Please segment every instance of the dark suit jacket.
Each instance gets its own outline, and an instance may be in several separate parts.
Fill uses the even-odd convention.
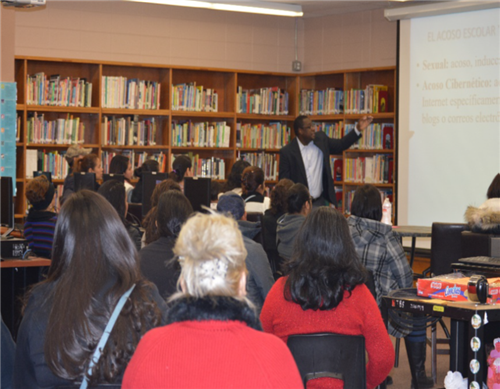
[[[324,132],[320,131],[316,132],[315,136],[314,143],[323,153],[323,169],[322,176],[323,190],[322,197],[336,206],[337,204],[329,158],[330,154],[340,154],[349,147],[361,137],[353,130],[341,139],[333,139],[328,137]],[[301,183],[308,186],[306,173],[297,138],[294,138],[291,142],[280,150],[279,173],[279,179],[286,178],[290,179],[296,183]]]

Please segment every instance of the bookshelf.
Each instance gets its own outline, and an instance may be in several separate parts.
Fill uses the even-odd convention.
[[[294,74],[114,62],[15,56],[15,75],[18,88],[18,129],[16,182],[18,190],[15,209],[16,219],[22,219],[26,212],[25,187],[31,176],[27,169],[27,158],[33,158],[33,154],[59,154],[61,158],[72,140],[77,140],[102,158],[104,167],[113,154],[125,154],[131,157],[135,168],[149,156],[163,159],[167,172],[175,156],[185,153],[198,162],[200,174],[210,174],[211,167],[216,175],[214,179],[225,180],[235,159],[242,158],[263,165],[267,183],[273,185],[278,179],[279,150],[293,138],[293,121],[301,109],[301,90],[306,89],[317,101],[317,91],[330,90],[341,91],[364,88],[371,84],[382,84],[387,86],[388,107],[385,112],[373,114],[377,123],[394,123],[395,80],[395,68],[363,69],[298,75]],[[73,89],[69,92],[67,106],[58,105],[54,98],[34,100],[41,92],[28,77],[36,75],[41,79],[45,78],[52,89],[57,83],[63,81],[73,86],[91,84],[78,90],[89,91],[88,96],[71,100]],[[346,113],[335,111],[308,114],[314,122],[320,123],[328,129],[334,127],[342,134],[346,125],[354,123],[362,114]],[[394,150],[353,149],[333,157],[343,162],[348,158],[357,158],[382,154],[394,158]],[[346,193],[355,189],[359,182],[346,181],[346,166],[344,162],[341,176],[334,174],[335,184],[343,194],[342,201],[346,201]],[[394,192],[394,183],[379,183],[378,187]],[[60,178],[53,180],[56,186],[61,187],[64,180]]]

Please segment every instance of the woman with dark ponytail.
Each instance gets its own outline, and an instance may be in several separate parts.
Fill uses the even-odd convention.
[[[131,201],[133,203],[142,203],[143,199],[143,184],[142,186],[143,178],[143,172],[159,172],[159,163],[155,160],[150,159],[146,161],[139,167],[135,169],[134,174],[137,177],[139,177],[139,180],[136,185],[132,192]]]
[[[173,162],[172,165],[173,170],[169,174],[169,178],[173,179],[176,182],[181,186],[182,192],[184,189],[184,177],[193,177],[192,164],[191,159],[185,155],[178,155]]]

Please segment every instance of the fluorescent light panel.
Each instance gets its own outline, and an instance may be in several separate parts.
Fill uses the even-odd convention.
[[[190,7],[201,8],[216,10],[230,11],[262,14],[278,16],[299,17],[303,16],[302,7],[298,5],[282,4],[283,3],[277,4],[259,1],[246,2],[244,1],[236,3],[218,2],[220,3],[202,1],[184,0],[127,0],[130,1],[155,4]]]

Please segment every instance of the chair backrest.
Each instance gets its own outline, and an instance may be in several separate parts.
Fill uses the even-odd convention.
[[[366,388],[365,340],[363,336],[358,336],[344,335],[332,333],[317,333],[313,334],[290,335],[288,339],[287,344],[294,358],[306,388],[308,380],[325,377],[341,379],[344,383],[344,389],[362,388]]]
[[[466,231],[461,232],[462,246],[462,258],[479,256],[496,257],[500,257],[500,236],[495,234],[481,233]]]
[[[464,223],[444,223],[434,222],[432,225],[431,248],[430,263],[431,273],[434,275],[439,275],[452,273],[451,264],[463,257],[462,252],[462,247],[461,232],[468,229],[468,225]]]
[[[141,225],[143,217],[142,212],[142,204],[140,203],[128,203],[128,207],[127,220],[133,223],[137,223],[137,224]]]

